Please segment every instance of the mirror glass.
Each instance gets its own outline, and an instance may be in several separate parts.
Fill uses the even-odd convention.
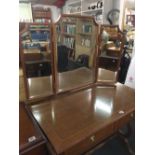
[[[28,23],[30,24],[26,24],[25,23],[26,27],[25,31],[21,34],[22,54],[23,67],[27,90],[28,98],[33,99],[31,98],[42,97],[47,96],[53,93],[52,84],[52,77],[51,56],[51,45],[50,41],[51,29],[49,24],[44,24],[34,23],[32,24]]]
[[[96,23],[94,21],[94,17],[67,15],[62,15],[60,19],[56,24],[56,36],[57,40],[56,44],[57,52],[57,67],[58,75],[57,73],[58,83],[58,92],[60,92],[77,88],[91,83],[94,82],[95,76],[94,77],[95,69],[95,59],[97,40],[97,35],[98,27]]]
[[[99,60],[98,77],[98,81],[114,83],[117,81],[118,72],[119,70],[122,53],[123,53],[124,39],[123,33],[120,31],[118,26],[104,25],[101,26],[100,39],[100,49]]]

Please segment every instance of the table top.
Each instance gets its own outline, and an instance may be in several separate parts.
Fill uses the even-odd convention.
[[[134,90],[124,85],[117,83],[115,87],[110,87],[96,86],[74,93],[67,95],[62,95],[55,99],[49,99],[45,101],[41,101],[40,104],[31,105],[30,108],[35,118],[46,135],[57,153],[58,154],[62,153],[67,149],[75,145],[81,141],[85,138],[91,136],[93,133],[106,128],[108,124],[113,124],[113,123],[134,112],[135,107],[134,106]],[[124,111],[123,115],[120,111]]]

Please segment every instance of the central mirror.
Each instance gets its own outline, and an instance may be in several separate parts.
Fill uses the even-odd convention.
[[[96,62],[95,58],[97,49],[97,42],[98,26],[95,22],[93,17],[68,15],[62,15],[59,20],[55,25],[56,41],[56,50],[57,48],[56,57],[57,63],[56,68],[57,66],[57,70],[58,88],[58,92],[63,92],[69,90],[73,90],[73,89],[88,85],[94,82],[95,82],[95,66]]]

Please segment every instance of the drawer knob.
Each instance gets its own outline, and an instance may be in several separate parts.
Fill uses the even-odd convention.
[[[118,112],[120,115],[125,113],[125,111],[121,110]]]
[[[95,136],[91,136],[90,139],[93,143],[95,140]]]
[[[37,137],[33,136],[28,138],[28,142],[32,142],[36,140],[36,138]]]

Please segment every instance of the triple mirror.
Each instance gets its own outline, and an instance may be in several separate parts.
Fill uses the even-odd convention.
[[[24,73],[27,98],[30,99],[48,96],[54,94],[72,90],[80,88],[95,82],[96,78],[96,68],[98,67],[97,81],[100,82],[111,83],[115,83],[117,79],[124,43],[124,37],[122,33],[117,26],[102,25],[99,33],[99,27],[96,23],[93,17],[88,16],[66,15],[62,15],[58,21],[54,24],[49,24],[33,23],[25,24],[26,28],[21,35],[22,55],[21,53]],[[96,66],[97,62],[96,62],[98,54],[99,54],[98,61],[98,66]],[[98,52],[99,45],[100,47],[99,53]],[[99,43],[98,37],[101,41]]]

